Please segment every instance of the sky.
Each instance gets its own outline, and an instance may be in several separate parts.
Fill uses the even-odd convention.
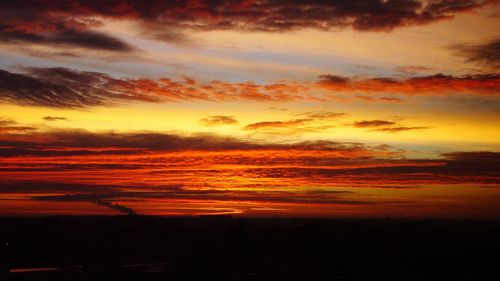
[[[0,216],[81,215],[151,215],[180,216],[228,214],[245,217],[303,217],[500,218],[500,1],[483,0],[308,0],[214,0],[138,1],[28,0],[0,2]]]

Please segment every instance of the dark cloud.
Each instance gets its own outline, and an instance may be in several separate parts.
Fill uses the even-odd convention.
[[[441,159],[372,159],[371,165],[364,166],[352,165],[358,162],[334,162],[327,164],[323,162],[317,162],[317,166],[302,166],[300,161],[296,161],[294,166],[272,165],[266,162],[256,163],[244,161],[240,163],[243,167],[236,169],[217,169],[205,170],[198,166],[195,172],[184,169],[173,171],[171,175],[181,175],[173,180],[185,180],[190,186],[180,185],[154,185],[154,181],[133,186],[133,181],[126,180],[125,174],[113,172],[123,185],[54,183],[34,182],[10,183],[0,182],[0,193],[20,193],[33,200],[52,202],[92,202],[128,214],[138,213],[126,205],[141,202],[145,204],[152,199],[174,202],[168,200],[180,200],[184,202],[233,202],[273,203],[323,205],[375,205],[395,204],[396,201],[380,199],[375,200],[368,196],[359,196],[355,187],[392,188],[419,188],[423,186],[450,184],[482,184],[489,185],[500,184],[500,156],[498,152],[482,152],[457,152],[446,154]],[[251,189],[243,188],[227,188],[227,182],[233,177],[251,179],[254,184]],[[210,181],[209,173],[224,181],[223,189],[192,182],[195,178],[205,177],[205,181]],[[323,158],[324,153],[312,153],[309,157]],[[238,181],[234,187],[245,187],[245,181]],[[329,187],[347,187],[351,190],[333,189]],[[365,165],[369,163],[371,159],[360,158]],[[345,161],[353,161],[352,157],[345,156]],[[148,162],[143,164],[145,169],[150,169]],[[85,172],[86,178],[93,174]],[[158,177],[165,178],[164,173]],[[102,175],[104,169],[97,174]]]
[[[370,96],[360,95],[356,95],[355,97],[365,102],[387,102],[391,103],[398,102],[402,102],[403,100],[399,98],[395,97],[381,97],[379,98]]]
[[[0,32],[0,40],[4,43],[20,43],[45,44],[59,46],[69,46],[101,50],[123,52],[129,52],[133,50],[133,47],[118,39],[100,32],[88,31],[67,30],[56,33],[42,34],[22,32],[10,32],[3,29]]]
[[[95,194],[101,194],[113,192],[118,191],[120,187],[108,185],[99,185],[76,183],[53,182],[33,181],[24,181],[14,182],[0,181],[0,193],[31,193],[35,194],[46,193],[81,193],[86,194],[90,193]]]
[[[100,106],[112,106],[130,102],[154,102],[205,101],[218,102],[246,100],[260,102],[316,101],[321,100],[310,91],[314,88],[308,83],[286,82],[259,85],[251,82],[239,83],[232,83],[215,80],[202,84],[190,78],[185,78],[177,82],[168,78],[160,78],[156,80],[146,79],[123,79],[115,78],[103,73],[73,70],[65,68],[45,68],[23,67],[18,73],[0,70],[0,102],[37,106],[60,108],[86,108]],[[347,78],[340,82],[338,78],[327,75],[320,76],[321,80],[316,83],[319,88],[334,91],[372,92],[379,93],[395,92],[406,94],[435,94],[446,95],[459,93],[472,93],[484,95],[497,95],[500,87],[500,75],[490,74],[456,77],[439,74],[434,76],[416,77],[403,80],[397,80],[389,78],[376,78],[360,80],[352,80]],[[402,100],[394,97],[383,97],[377,98],[364,95],[357,97],[367,101],[398,102]],[[320,112],[317,119],[323,119],[327,116],[334,117],[336,113]]]
[[[349,27],[361,31],[387,31],[401,27],[427,24],[437,21],[453,18],[454,15],[475,9],[495,1],[485,0],[440,0],[430,1],[408,0],[363,0],[359,1],[339,0],[332,1],[314,0],[310,1],[280,0],[210,1],[168,0],[130,1],[126,0],[102,1],[67,0],[60,1],[38,0],[0,2],[0,38],[5,42],[25,42],[37,44],[51,44],[75,46],[94,49],[126,52],[132,50],[130,46],[116,38],[92,30],[103,24],[100,19],[129,20],[139,22],[143,33],[146,37],[182,43],[185,39],[179,31],[184,29],[207,30],[235,30],[279,32],[308,28],[327,30]]]
[[[25,157],[17,159],[3,158],[0,167],[0,194],[23,194],[34,200],[71,202],[76,201],[94,202],[99,201],[128,208],[126,203],[150,199],[249,202],[261,202],[315,204],[384,204],[383,200],[374,201],[352,197],[352,192],[327,189],[333,187],[415,188],[422,186],[445,184],[465,184],[469,183],[491,185],[500,184],[500,152],[459,152],[449,153],[434,159],[406,159],[402,153],[387,145],[372,147],[357,143],[343,143],[327,141],[303,142],[288,144],[254,143],[212,136],[181,137],[138,134],[139,135],[111,133],[98,135],[86,132],[67,132],[63,134],[38,136],[43,143],[18,143],[19,147],[32,145],[41,150],[79,147],[85,145],[90,148],[121,147],[154,147],[172,152],[155,154],[150,150],[136,150],[137,155],[122,157],[107,156],[63,158]],[[27,139],[34,141],[38,135],[30,135]],[[0,142],[1,147],[13,144]]]
[[[0,140],[0,144],[10,144],[10,146],[0,147],[0,157],[32,156],[42,157],[61,156],[59,157],[68,156],[100,155],[125,155],[136,154],[142,151],[138,149],[106,149],[104,148],[100,149],[72,148],[74,149],[56,148],[50,148],[50,145],[45,147],[40,144],[23,142],[14,144]],[[62,170],[66,167],[64,166],[56,166]],[[46,170],[42,167],[39,167],[38,170]]]
[[[5,43],[16,44],[39,44],[64,47],[74,47],[98,50],[122,52],[129,52],[133,50],[133,47],[121,40],[104,33],[92,30],[101,24],[98,20],[92,19],[92,15],[85,15],[68,1],[64,1],[66,6],[62,5],[57,7],[59,3],[55,5],[45,1],[38,1],[27,1],[22,3],[13,1],[2,1],[0,4],[0,39],[4,45]],[[74,5],[79,5],[75,1]]]
[[[352,79],[329,75],[320,75],[317,85],[322,88],[333,91],[348,92],[365,92],[385,93],[389,92],[413,95],[422,94],[436,94],[445,95],[454,94],[458,92],[465,93],[487,95],[498,95],[500,87],[500,75],[496,74],[484,74],[460,76],[455,76],[440,74],[435,75],[415,77],[400,80],[387,77],[383,77],[364,79]]]
[[[200,122],[207,126],[229,125],[237,124],[238,122],[233,116],[215,115],[213,116],[208,116],[210,117],[200,119]]]
[[[16,132],[20,133],[32,131],[36,130],[36,128],[31,126],[28,126],[20,125],[15,121],[11,119],[4,118],[0,118],[0,133],[16,133]]]
[[[353,194],[353,192],[347,191],[318,190],[294,191],[273,190],[269,191],[256,191],[242,190],[237,192],[231,191],[224,191],[213,189],[199,190],[201,189],[189,189],[181,187],[163,187],[158,190],[144,191],[120,191],[102,194],[97,193],[56,195],[35,195],[31,197],[33,200],[75,202],[76,201],[84,201],[97,203],[114,209],[117,204],[113,204],[111,200],[120,200],[124,201],[131,200],[157,199],[196,200],[203,200],[207,201],[214,200],[248,201],[261,202],[286,203],[332,204],[372,204],[371,202],[351,200],[342,197]],[[127,214],[137,214],[133,209],[119,205],[118,210]],[[123,187],[127,189],[132,187]]]
[[[10,126],[17,125],[17,122],[11,119],[4,118],[0,118],[0,127],[5,127]]]
[[[9,132],[11,133],[16,132],[23,133],[21,132],[33,131],[37,129],[36,127],[28,126],[7,126],[5,127],[0,127],[0,132],[4,133]]]
[[[453,49],[457,50],[460,55],[464,57],[467,61],[476,63],[494,71],[498,71],[500,67],[500,37],[491,40],[487,42],[481,44],[471,45],[462,44],[453,46]]]
[[[0,156],[7,157],[12,157],[24,155],[41,156],[99,155],[111,155],[140,154],[158,151],[183,151],[187,150],[208,151],[249,150],[287,149],[310,150],[338,151],[349,152],[369,152],[373,150],[359,143],[352,143],[328,141],[315,141],[299,142],[288,144],[281,144],[269,142],[265,143],[220,136],[211,134],[202,134],[182,135],[163,133],[140,132],[130,133],[100,132],[91,132],[83,130],[52,130],[40,132],[28,132],[22,135],[5,134],[0,136]]]
[[[219,137],[214,135],[201,135],[183,136],[174,134],[160,133],[151,133],[147,132],[141,133],[117,133],[111,132],[95,133],[82,130],[56,130],[37,134],[35,133],[26,135],[24,142],[18,138],[10,144],[6,138],[5,145],[11,144],[21,148],[43,148],[45,142],[45,148],[54,147],[81,148],[124,148],[137,149],[160,150],[183,150],[188,149],[201,150],[234,149],[249,149],[258,148],[259,146],[250,142],[240,141],[236,139],[232,138]],[[46,140],[50,140],[50,144],[46,144]],[[41,141],[38,144],[37,140]]]
[[[377,100],[379,100],[385,102],[402,102],[405,100],[395,97],[382,97]]]
[[[137,100],[146,101],[157,101],[153,97],[142,95],[138,93],[129,93],[122,91],[113,86],[114,79],[102,73],[79,71],[62,68],[24,68],[25,73],[14,73],[3,70],[0,70],[0,101],[24,105],[42,106],[60,108],[79,108],[84,107],[108,105],[120,102]]]
[[[0,101],[17,104],[61,108],[82,108],[100,106],[115,105],[121,103],[137,101],[146,102],[175,102],[189,100],[220,101],[249,100],[262,102],[275,101],[284,101],[304,100],[313,98],[305,92],[307,88],[301,85],[279,83],[275,84],[260,85],[248,82],[234,84],[216,80],[203,84],[199,84],[193,79],[185,78],[181,81],[174,81],[168,78],[161,78],[157,80],[145,79],[117,79],[103,73],[72,70],[65,68],[43,68],[23,67],[21,73],[14,73],[0,69]]]
[[[351,79],[347,77],[338,76],[338,75],[325,74],[319,76],[320,82],[325,83],[330,83],[334,84],[345,85],[351,82]]]
[[[417,130],[430,129],[430,127],[420,126],[408,127],[402,126],[398,126],[400,127],[389,127],[373,129],[371,130],[374,131],[386,132],[395,133],[404,131]]]
[[[387,132],[392,133],[396,133],[405,131],[416,130],[430,129],[430,127],[422,126],[405,126],[399,125],[397,121],[379,120],[365,120],[361,121],[353,122],[353,126],[357,128],[371,128],[370,131]]]
[[[43,120],[48,121],[68,121],[68,118],[64,117],[52,116],[47,116],[43,117]]]
[[[410,75],[414,75],[420,72],[425,72],[432,71],[433,69],[433,68],[422,66],[402,66],[396,68],[396,71],[406,74]]]
[[[366,167],[357,167],[353,166],[344,168],[330,167],[299,167],[283,168],[279,167],[273,168],[254,168],[246,172],[253,177],[292,179],[305,185],[312,184],[363,186],[372,186],[381,188],[385,187],[412,188],[423,183],[428,184],[464,184],[468,183],[495,184],[500,184],[500,152],[460,152],[445,154],[444,158],[438,159],[403,160],[401,159],[385,160]]]
[[[294,119],[283,121],[266,121],[249,124],[242,129],[247,130],[251,130],[260,133],[280,135],[297,135],[305,133],[320,132],[328,130],[336,126],[330,124],[332,120],[346,115],[346,113],[325,111],[312,111],[296,114],[296,116],[305,117],[303,118]]]
[[[248,125],[243,128],[246,130],[257,130],[261,129],[278,128],[295,127],[293,126],[303,125],[313,120],[313,119],[309,118],[305,118],[303,119],[294,119],[286,121],[269,121],[253,123]]]
[[[441,154],[451,162],[449,163],[454,163],[469,164],[474,165],[478,163],[483,163],[483,165],[488,167],[487,170],[494,170],[498,168],[500,164],[500,152],[480,151],[475,152],[454,152]],[[500,172],[500,170],[496,170]]]
[[[197,44],[183,33],[182,29],[166,26],[160,22],[148,21],[144,21],[139,25],[140,31],[140,35],[147,38],[168,43],[172,43],[183,46],[193,46]]]
[[[339,112],[319,111],[315,111],[313,112],[307,112],[299,114],[297,115],[300,116],[306,116],[307,118],[314,119],[334,119],[348,115],[345,113]]]
[[[354,122],[354,127],[361,128],[368,128],[386,126],[390,126],[396,124],[396,123],[392,121],[382,120],[362,120],[364,121],[360,121]]]

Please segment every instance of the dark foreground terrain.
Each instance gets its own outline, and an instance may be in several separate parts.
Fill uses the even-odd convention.
[[[384,220],[259,219],[239,219],[228,217],[170,218],[135,216],[108,217],[0,218],[1,266],[0,280],[191,280],[500,280],[500,221]]]

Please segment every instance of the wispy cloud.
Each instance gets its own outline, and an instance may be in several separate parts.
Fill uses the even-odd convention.
[[[214,115],[204,118],[200,119],[200,122],[207,126],[230,125],[236,124],[239,122],[232,116],[218,115]]]
[[[65,36],[66,32],[86,32],[90,29],[101,24],[100,18],[108,18],[116,20],[133,20],[143,23],[146,29],[155,31],[168,29],[225,30],[229,29],[253,31],[280,32],[306,28],[314,28],[324,30],[349,27],[361,31],[386,31],[406,26],[427,24],[441,20],[452,19],[454,15],[470,11],[492,2],[486,0],[410,1],[397,2],[391,1],[367,0],[354,4],[348,1],[315,1],[301,2],[285,0],[275,1],[225,1],[221,2],[163,1],[132,2],[123,0],[103,3],[75,0],[56,2],[34,0],[21,3],[15,2],[6,2],[1,4],[3,33],[18,32],[25,38],[35,39],[48,32],[52,32],[53,40],[68,43],[76,43],[86,46],[110,47],[115,43],[116,47],[123,48],[123,46],[109,38],[97,40],[84,40],[86,34],[81,34],[77,37]],[[165,33],[153,32],[157,37]]]
[[[366,79],[352,79],[345,77],[341,77],[334,75],[321,75],[317,83],[318,87],[337,92],[353,92],[398,93],[414,95],[423,94],[446,95],[458,92],[465,93],[471,93],[489,95],[497,95],[500,88],[500,75],[494,74],[483,74],[463,76],[458,77],[449,75],[439,74],[434,75],[415,77],[404,79],[397,79],[386,77],[382,77]]]
[[[157,80],[145,79],[122,79],[114,78],[104,73],[81,71],[64,68],[35,68],[24,67],[22,73],[14,73],[0,69],[0,101],[17,104],[62,108],[79,108],[115,105],[122,103],[137,101],[146,102],[174,102],[190,100],[219,101],[250,100],[260,102],[281,102],[314,99],[307,92],[308,87],[295,82],[258,85],[252,82],[240,83],[231,83],[215,80],[205,84],[200,84],[190,78],[179,81],[174,81],[168,78],[161,78]]]
[[[245,126],[244,129],[247,130],[255,130],[271,128],[279,128],[288,127],[292,126],[303,125],[313,120],[314,119],[308,118],[304,118],[306,119],[294,119],[286,121],[268,121],[253,123]]]
[[[430,127],[423,126],[419,126],[409,127],[402,126],[398,127],[389,127],[372,129],[372,131],[388,132],[395,133],[405,131],[416,130],[420,130],[429,129]]]
[[[451,47],[458,52],[458,54],[464,57],[467,61],[479,64],[489,70],[497,72],[500,67],[500,37],[489,40],[486,42],[478,44],[457,44]]]
[[[155,80],[142,78],[132,79],[119,79],[103,73],[73,70],[65,68],[45,68],[23,67],[19,73],[0,70],[0,101],[13,104],[62,108],[84,108],[102,106],[114,106],[129,102],[148,102],[152,103],[190,101],[202,101],[221,102],[245,100],[259,102],[293,102],[306,101],[317,102],[331,99],[329,92],[397,93],[415,95],[423,94],[444,95],[457,92],[485,95],[496,95],[500,86],[500,75],[490,74],[456,77],[439,74],[432,76],[417,77],[400,80],[389,78],[375,78],[359,80],[329,75],[322,75],[316,84],[293,81],[264,84],[257,84],[252,82],[232,83],[217,80],[201,83],[191,78],[176,81],[169,78],[160,78]],[[357,95],[359,99],[372,102],[400,102],[401,98],[384,96],[376,97]],[[314,118],[319,119],[339,117],[338,113],[318,112]]]
[[[340,117],[343,117],[347,115],[347,113],[340,112],[320,111],[310,111],[312,112],[307,112],[298,114],[298,116],[304,116],[310,119],[319,119],[323,120],[332,119],[336,119]]]
[[[43,120],[48,121],[68,121],[69,119],[65,117],[53,116],[46,116],[42,118]]]
[[[12,133],[22,133],[34,131],[37,129],[36,127],[23,125],[18,124],[17,122],[11,119],[5,118],[0,118],[0,133],[5,133],[3,134]]]
[[[362,121],[358,121],[354,122],[354,126],[358,128],[368,128],[386,126],[390,126],[396,124],[394,121],[380,120],[364,120]]]
[[[399,123],[395,121],[383,120],[375,119],[377,120],[369,120],[357,121],[353,123],[353,126],[357,128],[370,128],[370,131],[387,132],[392,133],[396,133],[405,131],[416,130],[431,129],[427,126],[403,126],[399,124]]]

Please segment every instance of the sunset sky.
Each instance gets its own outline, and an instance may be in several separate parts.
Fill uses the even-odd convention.
[[[292,0],[130,1],[29,0],[0,2],[0,216],[118,214],[167,215],[228,214],[253,217],[464,217],[471,218],[500,217],[500,2],[485,0],[326,0],[298,1]]]

